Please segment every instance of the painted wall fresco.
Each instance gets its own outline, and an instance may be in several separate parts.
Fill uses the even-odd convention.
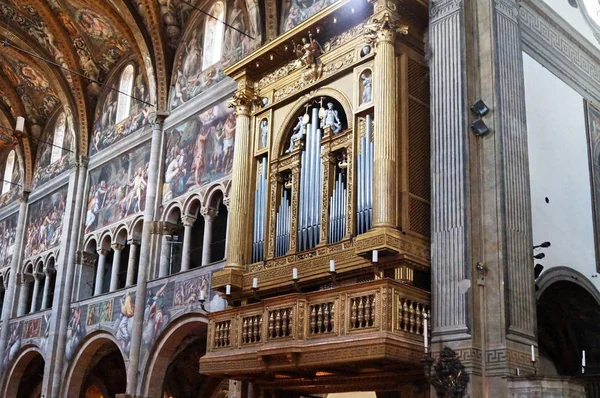
[[[166,132],[166,154],[163,193],[163,200],[168,200],[179,196],[196,187],[201,186],[230,174],[233,160],[236,119],[232,109],[228,108],[226,103],[222,103],[191,117],[181,124],[171,129]]]
[[[586,102],[586,115],[589,155],[591,176],[591,186],[593,209],[595,229],[596,229],[595,237],[596,253],[600,255],[600,237],[598,234],[600,227],[600,108],[597,108],[589,102]]]
[[[59,114],[54,122],[44,133],[43,142],[39,143],[35,169],[31,186],[35,187],[43,184],[58,176],[68,169],[73,164],[74,160],[73,151],[75,151],[75,135],[74,124],[71,111],[67,109],[66,111]],[[63,148],[58,159],[53,159],[52,152],[58,149],[60,151],[59,147]],[[59,129],[65,133],[61,143],[55,133]],[[57,146],[50,145],[50,143]]]
[[[283,33],[291,29],[299,24],[335,2],[335,0],[283,0],[282,15],[280,25],[280,32]]]
[[[10,266],[14,253],[14,246],[16,234],[16,230],[18,217],[18,214],[14,214],[0,221],[0,269]]]
[[[151,108],[148,104],[131,98],[129,116],[117,123],[116,120],[119,101],[119,93],[113,90],[106,90],[99,101],[95,116],[94,128],[90,145],[90,155],[93,155],[137,131],[149,123],[149,119]],[[132,96],[147,102],[150,100],[148,85],[143,75],[137,70],[135,70],[133,83]],[[112,87],[119,87],[121,77],[121,73],[118,73],[110,79],[108,85]]]
[[[49,324],[50,311],[47,312],[37,317],[29,319],[16,321],[10,323],[6,350],[2,359],[3,366],[6,366],[16,355],[22,347],[29,344],[33,344],[38,346],[43,353],[47,349],[50,322]]]
[[[135,298],[135,289],[128,290],[115,296],[91,303],[72,307],[69,320],[67,333],[66,354],[67,360],[72,359],[84,338],[90,333],[99,330],[104,330],[114,335],[124,353],[128,355],[130,351],[133,328],[133,316],[135,311],[143,310],[142,349],[142,354],[145,359],[160,335],[172,320],[186,313],[201,311],[198,300],[202,290],[207,298],[206,308],[211,311],[225,310],[225,302],[210,289],[211,272],[207,271],[203,274],[192,276],[184,274],[168,282],[158,281],[149,283],[145,301],[142,305],[137,305]],[[42,320],[42,331],[45,326]],[[36,329],[31,325],[32,330]]]
[[[31,204],[29,208],[25,240],[25,258],[27,258],[52,248],[58,245],[62,234],[62,225],[65,209],[67,194],[67,187],[65,187]]]
[[[219,29],[219,25],[215,19],[200,18],[194,21],[176,54],[173,77],[171,85],[170,108],[173,110],[185,103],[224,78],[224,68],[238,61],[258,47],[262,41],[262,36],[258,4],[256,0],[228,0],[224,5],[227,22],[232,28]],[[220,61],[214,63],[206,62],[212,51],[220,51]],[[247,32],[246,36],[239,32]],[[214,2],[213,7],[220,2]],[[217,10],[215,17],[219,15]]]
[[[108,163],[90,172],[89,181],[90,187],[88,197],[88,203],[85,224],[86,233],[105,226],[134,214],[141,213],[144,209],[150,152],[149,143],[114,159]]]

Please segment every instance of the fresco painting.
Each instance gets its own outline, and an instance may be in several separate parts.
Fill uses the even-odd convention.
[[[4,354],[3,363],[3,367],[5,368],[15,356],[21,348],[21,328],[22,322],[18,321],[18,322],[10,324],[8,334],[8,339],[6,347]]]
[[[101,323],[111,322],[113,318],[113,299],[108,300],[97,303],[89,304],[86,319],[86,326],[90,326]]]
[[[27,224],[25,250],[25,259],[50,249],[58,245],[62,232],[62,225],[65,209],[67,194],[67,186],[57,191],[30,205]]]
[[[201,296],[200,292],[203,291],[205,297],[209,297],[208,285],[210,281],[208,275],[192,279],[175,282],[173,302],[173,306],[177,307],[178,306],[186,305],[197,302]]]
[[[140,129],[149,123],[151,107],[147,104],[132,98],[130,105],[129,116],[117,123],[116,120],[119,101],[119,94],[115,91],[108,89],[102,101],[97,102],[103,106],[97,108],[95,118],[94,128],[90,145],[90,155],[93,155],[103,150]],[[143,74],[135,72],[134,75],[132,96],[146,102],[150,102],[149,93]],[[120,73],[111,79],[110,86],[119,87]]]
[[[65,352],[66,359],[70,360],[75,352],[78,346],[85,336],[86,332],[85,324],[82,317],[86,307],[76,306],[78,307],[71,308],[71,312],[67,329],[67,334]]]
[[[36,166],[33,177],[32,186],[36,187],[47,182],[61,174],[65,171],[73,164],[74,160],[73,152],[74,150],[75,134],[73,121],[70,109],[65,112],[61,112],[54,123],[48,128],[44,134],[44,142],[40,142],[36,162]],[[61,142],[56,142],[55,131],[62,130],[64,134]],[[60,151],[56,157],[56,152],[52,153],[58,149]],[[58,147],[63,147],[62,151]]]
[[[90,232],[132,215],[144,211],[150,152],[149,143],[114,159],[110,162],[90,172],[88,202],[85,224],[85,233]]]
[[[167,303],[165,299],[165,291],[167,287],[167,283],[163,285],[155,288],[149,288],[147,292],[144,313],[144,325],[142,335],[143,343],[149,346],[162,331],[170,321],[171,317],[170,313],[167,307]]]
[[[163,201],[178,197],[191,189],[210,183],[230,174],[233,161],[236,119],[232,109],[228,108],[226,103],[222,103],[191,117],[181,124],[167,131],[165,144],[166,154],[163,194]]]
[[[14,252],[14,246],[16,234],[16,229],[18,217],[18,214],[14,214],[0,221],[0,269],[11,266],[11,264]]]
[[[262,40],[258,4],[256,0],[228,0],[225,5],[226,18],[229,25],[235,29],[228,27],[222,32],[218,24],[210,24],[215,19],[207,18],[200,18],[193,22],[193,27],[188,30],[190,34],[182,42],[187,44],[182,45],[176,54],[171,89],[170,106],[172,111],[190,100],[211,86],[224,79],[224,68],[240,60],[259,46]],[[211,8],[215,15],[217,19],[223,7],[222,2],[217,2],[218,10]],[[247,32],[246,36],[239,32]]]
[[[280,32],[282,33],[286,32],[335,2],[335,0],[284,0],[283,2],[281,23],[280,28]]]
[[[37,318],[32,320],[24,321],[23,324],[22,339],[28,339],[40,337],[41,328],[42,324],[42,318]]]
[[[600,237],[598,233],[600,226],[600,109],[595,107],[591,103],[586,101],[586,116],[587,126],[588,144],[590,164],[591,178],[591,186],[595,233],[595,238],[596,254],[600,253]]]

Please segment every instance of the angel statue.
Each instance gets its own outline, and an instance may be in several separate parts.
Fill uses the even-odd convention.
[[[293,130],[293,135],[291,136],[289,148],[286,151],[286,153],[290,153],[294,149],[294,145],[295,141],[302,139],[303,136],[305,131],[305,126],[303,122],[303,116],[299,116],[298,121],[296,125]]]
[[[304,36],[302,39],[302,44],[298,44],[295,48],[296,55],[300,58],[295,61],[295,66],[298,67],[304,66],[309,67],[316,63],[316,58],[323,53],[323,49],[317,41],[313,39],[312,34],[309,34],[309,38],[307,40]]]

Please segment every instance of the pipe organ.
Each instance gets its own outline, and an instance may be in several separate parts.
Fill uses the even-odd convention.
[[[285,382],[291,386],[300,374],[323,365],[329,369],[352,360],[358,370],[360,352],[368,352],[377,344],[388,345],[393,354],[371,361],[377,366],[364,369],[367,373],[382,365],[373,375],[394,374],[394,361],[422,372],[421,364],[412,360],[422,353],[422,314],[429,312],[428,276],[430,259],[429,244],[429,86],[423,46],[423,34],[414,20],[407,37],[400,39],[398,26],[389,28],[403,18],[390,8],[387,1],[374,8],[370,2],[337,1],[321,13],[270,42],[225,72],[236,80],[238,89],[233,99],[236,109],[249,109],[250,124],[239,115],[234,156],[251,156],[253,168],[233,171],[231,190],[243,199],[246,221],[237,228],[233,218],[231,232],[241,237],[229,251],[245,252],[246,264],[231,263],[213,275],[212,287],[224,296],[229,285],[228,310],[210,314],[208,355],[202,359],[207,373],[257,380],[266,368],[270,374],[287,371]],[[261,338],[251,342],[244,340],[245,326],[258,323],[251,333]],[[427,21],[427,8],[418,5],[405,15],[421,15]],[[247,139],[249,151],[238,151],[238,140]],[[394,30],[383,35],[368,34],[374,29]],[[327,328],[319,328],[320,314],[329,321]],[[338,365],[331,364],[331,355],[341,354]],[[369,19],[376,8],[381,13],[377,18]],[[274,383],[271,379],[258,381],[264,385]],[[269,333],[279,327],[286,333]],[[251,288],[255,277],[260,288]],[[223,341],[224,332],[232,335]],[[225,348],[217,342],[228,341]]]

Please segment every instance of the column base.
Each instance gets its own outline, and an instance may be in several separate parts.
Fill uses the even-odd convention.
[[[509,397],[530,397],[528,398],[555,397],[586,398],[585,385],[585,381],[569,377],[540,376],[532,375],[521,377],[508,377]]]
[[[241,290],[243,287],[243,277],[245,270],[237,268],[225,268],[214,273],[212,277],[212,289],[217,290],[225,291],[226,285],[230,285],[232,289],[237,289]]]
[[[405,265],[413,268],[426,270],[430,268],[430,250],[415,238],[405,234],[394,228],[390,227],[373,228],[372,230],[358,236],[354,240],[355,250],[355,254],[369,257],[372,250],[377,250],[381,252],[398,256],[399,265]]]

